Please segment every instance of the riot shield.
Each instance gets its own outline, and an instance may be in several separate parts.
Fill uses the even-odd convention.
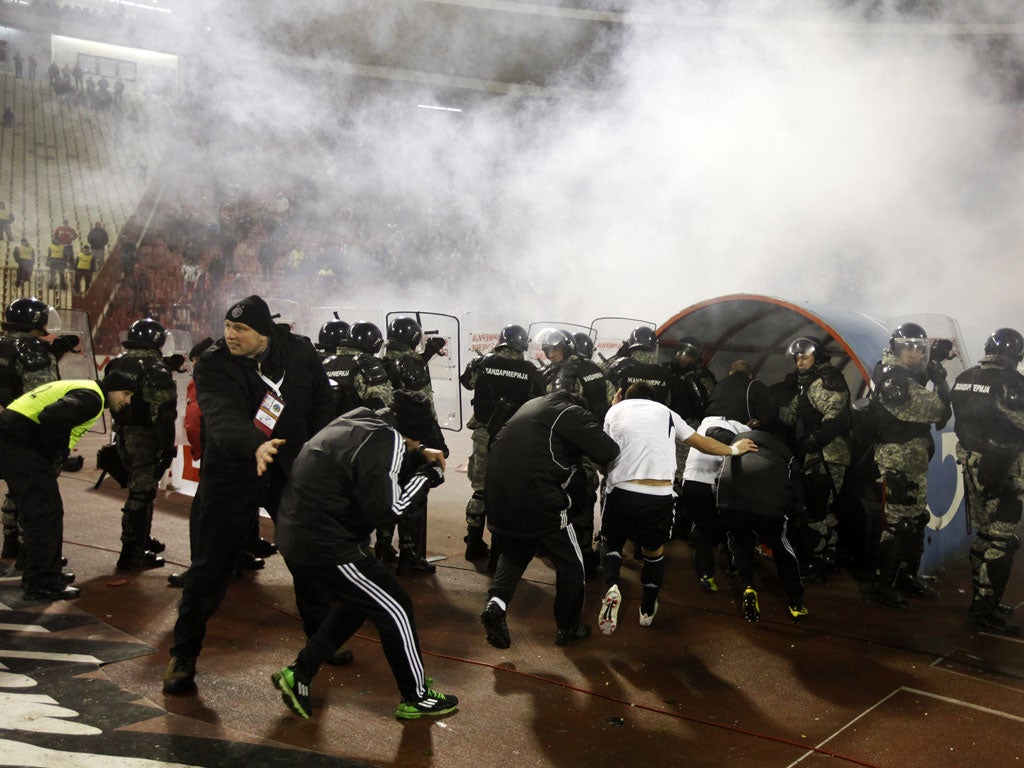
[[[602,365],[610,360],[635,328],[642,325],[657,329],[657,324],[651,321],[622,317],[600,317],[593,320],[590,327],[590,334],[595,342],[595,361]]]
[[[440,427],[453,431],[461,431],[463,424],[462,398],[459,377],[462,369],[461,362],[460,322],[458,318],[452,315],[415,310],[387,312],[385,325],[398,316],[410,316],[415,318],[424,332],[420,344],[421,351],[427,339],[433,337],[445,338],[447,344],[441,352],[432,356],[428,363],[434,397],[434,405]]]
[[[542,331],[550,328],[564,330],[571,335],[581,332],[590,335],[591,327],[584,325],[562,321],[538,321],[530,324],[528,330],[530,341],[526,356],[540,368],[545,369],[549,363],[540,345],[537,341],[538,334]]]

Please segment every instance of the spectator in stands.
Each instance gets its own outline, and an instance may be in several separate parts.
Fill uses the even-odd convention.
[[[28,78],[34,80],[36,76],[37,70],[38,62],[34,54],[30,53],[27,60],[29,65],[28,72]]]
[[[77,62],[71,71],[74,79],[75,89],[81,91],[83,87],[83,71]]]
[[[54,229],[52,235],[55,241],[63,246],[63,257],[65,261],[69,266],[74,264],[75,259],[73,243],[79,236],[76,230],[70,226],[68,220],[64,219],[61,225]]]
[[[50,87],[56,90],[56,86],[60,79],[60,69],[56,62],[52,62],[48,69],[48,74]]]
[[[20,290],[23,285],[30,285],[35,261],[34,252],[27,238],[22,237],[20,246],[15,247],[13,256],[18,267],[18,271],[16,283],[16,287]]]
[[[109,243],[109,236],[101,222],[95,222],[92,228],[87,235],[86,239],[92,251],[94,262],[94,269],[101,267],[105,258],[105,250]]]
[[[4,128],[13,127],[15,123],[15,115],[13,110],[9,105],[3,109],[2,124]]]
[[[133,306],[136,311],[145,314],[149,307],[149,293],[150,285],[148,277],[146,276],[140,263],[136,262],[133,267],[133,270],[131,282],[133,294]]]
[[[270,239],[266,239],[259,247],[257,256],[263,276],[268,278],[272,276],[274,264],[276,260],[276,249],[274,244]]]
[[[23,75],[23,59],[20,54],[20,52],[16,52],[13,57],[15,68],[15,77],[20,79]]]
[[[122,241],[121,246],[122,273],[126,277],[131,277],[134,273],[134,267],[137,261],[136,243],[129,241]]]
[[[81,296],[89,290],[94,269],[94,256],[90,247],[87,243],[81,244],[81,249],[75,264],[75,291]]]
[[[67,281],[64,271],[67,265],[64,256],[64,247],[55,236],[50,243],[47,261],[47,265],[49,272],[48,286],[50,290],[58,290],[58,284],[61,289],[67,289]]]
[[[291,251],[288,257],[292,275],[299,274],[303,271],[306,258],[305,251],[299,246],[295,246],[297,247]]]
[[[15,218],[14,214],[7,208],[5,203],[0,202],[0,239],[5,239],[9,242],[14,242],[14,238],[11,226]],[[6,124],[6,110],[5,112],[5,126]]]

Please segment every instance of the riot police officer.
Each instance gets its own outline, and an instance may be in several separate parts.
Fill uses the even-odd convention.
[[[683,338],[678,342],[672,360],[663,365],[668,376],[669,384],[669,406],[677,413],[695,430],[704,418],[711,394],[718,380],[703,364],[703,350],[699,342],[691,338]]]
[[[376,410],[391,405],[393,389],[382,361],[377,355],[383,345],[383,336],[379,327],[372,322],[360,321],[351,325],[347,338],[342,337],[334,355],[324,360],[324,367],[336,397],[335,415],[339,416],[355,408],[364,406]]]
[[[881,475],[885,523],[878,549],[877,577],[869,593],[870,597],[881,604],[897,608],[907,607],[904,595],[935,598],[939,595],[918,576],[929,514],[927,506],[927,469],[935,449],[931,434],[931,425],[944,426],[951,414],[949,389],[942,361],[947,355],[943,353],[930,360],[932,344],[923,328],[915,323],[905,323],[896,328],[873,373],[874,405],[871,411],[877,436],[874,457]]]
[[[58,362],[64,354],[78,346],[79,336],[69,334],[60,336],[49,343],[43,338],[48,335],[47,328],[50,308],[45,302],[33,297],[16,299],[5,308],[0,339],[0,406],[4,407],[25,393],[43,384],[59,379]],[[0,554],[3,558],[17,558],[19,553],[17,510],[12,497],[8,494],[3,503],[3,548]]]
[[[951,394],[957,439],[957,460],[963,469],[968,513],[976,533],[970,552],[973,574],[973,597],[968,616],[968,626],[974,629],[1012,636],[1020,634],[1020,628],[1005,621],[1013,609],[1001,603],[1020,541],[1019,529],[1024,501],[1024,377],[1016,369],[1024,358],[1024,337],[1013,328],[1001,328],[992,333],[984,347],[985,355],[979,364],[961,373],[954,382]]]
[[[795,361],[795,390],[789,400],[780,410],[780,420],[794,430],[797,457],[801,463],[804,486],[804,498],[807,519],[802,534],[801,561],[811,575],[822,575],[835,566],[838,520],[835,509],[851,455],[850,439],[851,411],[849,388],[843,376],[831,363],[823,341],[807,337],[802,337],[793,341],[787,351]]]
[[[431,434],[423,445],[442,451],[445,458],[450,454],[437,420],[433,402],[433,393],[430,373],[427,364],[431,358],[446,346],[445,338],[434,336],[426,341],[423,354],[418,351],[423,337],[422,328],[417,320],[411,317],[397,317],[389,322],[387,330],[387,345],[383,362],[394,390],[418,391],[426,397],[433,419]],[[421,504],[395,519],[390,520],[376,531],[375,554],[382,560],[394,559],[396,555],[391,542],[397,526],[399,537],[397,575],[436,572],[436,567],[422,555],[426,518],[426,497]],[[404,466],[398,482],[402,483],[407,480]]]
[[[177,416],[177,389],[170,371],[164,363],[161,353],[167,335],[163,326],[155,320],[147,318],[133,323],[123,344],[126,351],[107,364],[106,375],[117,372],[129,378],[134,384],[132,404],[113,415],[113,427],[119,458],[128,472],[128,497],[122,510],[121,553],[116,565],[118,570],[144,569],[162,567],[165,559],[158,554],[165,546],[151,536],[153,510],[159,479],[170,466],[175,454],[175,424]]]
[[[592,361],[594,350],[594,341],[587,333],[580,332],[573,334],[575,350],[561,370],[554,389],[571,391],[582,396],[587,402],[589,407],[602,422],[610,406],[615,393],[615,388],[598,365]]]
[[[704,366],[702,345],[694,338],[683,338],[678,342],[672,359],[662,365],[668,379],[669,393],[669,405],[692,429],[697,429],[706,414],[712,391],[717,382],[716,377]],[[677,468],[674,483],[676,494],[676,511],[677,523],[675,529],[681,537],[686,537],[694,525],[693,517],[687,514],[682,494],[683,476],[690,448],[686,443],[677,442],[675,447],[677,460]]]
[[[654,388],[657,401],[668,405],[670,398],[670,386],[667,372],[658,363],[658,340],[655,331],[648,326],[638,326],[632,332],[606,370],[606,375],[616,390],[626,391],[632,384],[642,382]]]
[[[529,344],[528,332],[520,325],[506,325],[499,333],[498,342],[489,354],[470,360],[460,378],[461,385],[473,392],[473,415],[466,424],[472,431],[473,451],[468,463],[468,475],[473,491],[466,508],[467,535],[465,556],[467,560],[485,559],[491,554],[483,536],[486,515],[484,489],[489,446],[500,429],[524,402],[543,393],[543,383],[535,366],[524,358]]]
[[[571,334],[563,329],[551,328],[545,328],[537,334],[536,339],[548,361],[547,365],[541,368],[541,376],[546,392],[556,391],[556,383],[561,371],[575,351],[575,342]]]
[[[336,354],[338,348],[342,346],[349,337],[350,331],[350,324],[339,319],[326,322],[319,330],[318,337],[317,349],[322,361]]]

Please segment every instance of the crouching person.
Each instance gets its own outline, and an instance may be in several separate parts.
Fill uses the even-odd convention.
[[[397,390],[392,407],[375,412],[363,407],[336,419],[311,438],[296,457],[277,517],[277,544],[291,572],[300,604],[327,601],[335,604],[320,627],[291,664],[271,676],[287,707],[304,719],[312,715],[310,688],[319,667],[369,619],[375,626],[402,698],[395,713],[400,720],[450,714],[458,708],[458,698],[433,691],[424,673],[411,599],[388,569],[373,554],[369,535],[377,528],[422,504],[430,488],[443,483],[445,462],[442,452],[424,447],[421,441],[429,436],[434,423],[430,402],[420,393]],[[416,465],[403,487],[397,481],[404,462]]]
[[[758,445],[758,451],[728,458],[724,463],[717,485],[717,505],[726,528],[730,550],[743,589],[742,605],[744,616],[750,622],[758,622],[760,615],[758,595],[754,585],[754,546],[759,543],[769,545],[788,601],[788,611],[794,620],[801,620],[808,612],[803,603],[804,589],[795,552],[787,537],[787,521],[801,503],[800,469],[792,453],[779,439],[767,432],[756,430],[731,438],[734,444],[747,437]]]

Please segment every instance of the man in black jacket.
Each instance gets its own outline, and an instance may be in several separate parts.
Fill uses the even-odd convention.
[[[555,618],[557,627],[556,644],[565,645],[590,635],[590,627],[581,621],[585,581],[583,558],[576,531],[570,522],[579,500],[570,498],[566,491],[581,468],[583,455],[603,466],[619,455],[619,447],[607,433],[581,397],[561,390],[527,402],[513,415],[498,434],[490,450],[485,486],[489,529],[500,553],[487,605],[481,615],[489,644],[499,648],[510,647],[506,618],[507,606],[527,566],[541,547],[556,568]]]
[[[796,554],[787,537],[787,523],[802,503],[801,471],[792,453],[784,443],[769,432],[756,430],[732,436],[725,430],[708,429],[708,436],[736,444],[747,437],[759,446],[756,452],[744,453],[726,459],[717,482],[717,505],[728,536],[730,551],[744,591],[742,605],[745,618],[752,623],[758,621],[760,613],[757,591],[754,587],[754,547],[759,542],[770,547],[783,587],[787,593],[789,612],[793,619],[799,621],[808,613],[803,604],[804,589]]]
[[[196,658],[200,654],[207,623],[227,592],[235,565],[250,533],[257,510],[262,506],[275,518],[281,494],[291,466],[303,443],[332,419],[334,402],[327,376],[311,341],[277,328],[263,298],[253,295],[234,303],[225,316],[225,337],[207,349],[195,371],[197,401],[202,412],[204,435],[203,467],[197,493],[200,499],[193,524],[199,551],[193,551],[175,626],[170,665],[164,676],[163,691],[169,694],[193,693]],[[314,634],[326,615],[300,601],[299,609],[307,636]]]
[[[453,713],[457,708],[458,698],[433,691],[424,673],[411,600],[388,569],[375,557],[369,543],[370,533],[383,523],[407,513],[423,503],[430,488],[443,483],[445,461],[442,451],[425,447],[422,441],[430,436],[434,421],[430,401],[421,393],[397,389],[391,410],[356,409],[330,423],[310,440],[297,457],[279,512],[278,544],[294,579],[297,597],[305,593],[307,603],[322,601],[335,604],[324,622],[292,664],[271,676],[286,705],[303,719],[311,716],[310,684],[322,663],[368,619],[376,626],[386,656],[402,697],[395,716],[402,720]],[[404,485],[399,485],[399,472],[408,477]]]

